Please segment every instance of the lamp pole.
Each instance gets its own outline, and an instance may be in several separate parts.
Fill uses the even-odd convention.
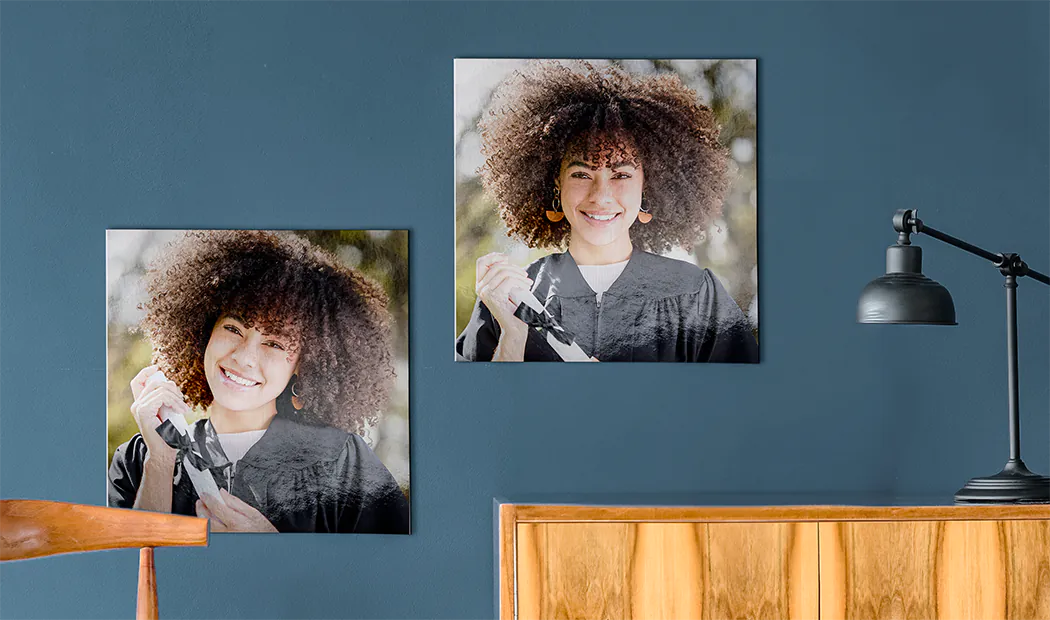
[[[1015,275],[1007,275],[1005,283],[1007,307],[1007,336],[1009,419],[1010,453],[1009,462],[1020,461],[1019,422],[1019,389],[1016,298],[1017,284]]]

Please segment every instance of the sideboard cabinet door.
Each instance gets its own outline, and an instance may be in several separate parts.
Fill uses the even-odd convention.
[[[819,529],[820,583],[820,620],[872,619],[961,620],[1015,619],[1019,620],[1050,619],[1050,521],[1045,520],[1009,521],[820,522]]]
[[[587,620],[673,618],[677,620],[696,619],[753,618],[815,619],[819,612],[817,523],[594,523],[518,523],[515,566],[517,615],[519,620],[583,619]]]

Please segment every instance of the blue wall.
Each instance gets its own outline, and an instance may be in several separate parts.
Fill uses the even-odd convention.
[[[162,613],[166,617],[482,618],[492,615],[492,496],[703,501],[703,493],[853,493],[870,501],[914,493],[947,499],[968,477],[996,472],[1006,458],[1005,326],[1001,276],[978,259],[925,238],[926,272],[954,292],[959,328],[881,328],[853,323],[857,293],[881,269],[894,209],[915,206],[930,224],[989,248],[1020,252],[1036,268],[1049,271],[1050,45],[1048,4],[888,3],[282,4],[3,3],[0,44],[2,379],[1,495],[103,504],[105,455],[104,230],[108,227],[411,228],[413,525],[412,536],[216,535],[208,549],[164,550],[157,555]],[[457,57],[758,57],[759,71],[762,362],[759,366],[613,365],[457,365],[452,361],[453,295],[452,58]],[[137,556],[128,550],[3,565],[2,617],[113,617],[133,614]],[[1023,455],[1034,470],[1050,472],[1049,289],[1025,280],[1020,289]]]

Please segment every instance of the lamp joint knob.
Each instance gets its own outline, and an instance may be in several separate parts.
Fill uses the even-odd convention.
[[[1020,277],[1027,275],[1029,270],[1028,266],[1017,253],[1002,253],[998,267],[1002,275]]]
[[[893,226],[896,231],[900,233],[898,243],[902,245],[910,245],[909,235],[914,234],[921,233],[923,229],[922,221],[917,216],[917,210],[911,209],[906,210],[897,210],[894,215],[893,220]]]

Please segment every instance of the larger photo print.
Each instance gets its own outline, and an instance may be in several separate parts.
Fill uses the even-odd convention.
[[[756,60],[557,60],[459,59],[455,61],[456,253],[456,360],[464,361],[712,362],[758,363],[758,337]]]
[[[408,231],[362,230],[261,231],[255,230],[111,230],[107,232],[108,455],[107,492],[109,506],[208,517],[212,532],[252,532],[409,533],[408,298]]]

